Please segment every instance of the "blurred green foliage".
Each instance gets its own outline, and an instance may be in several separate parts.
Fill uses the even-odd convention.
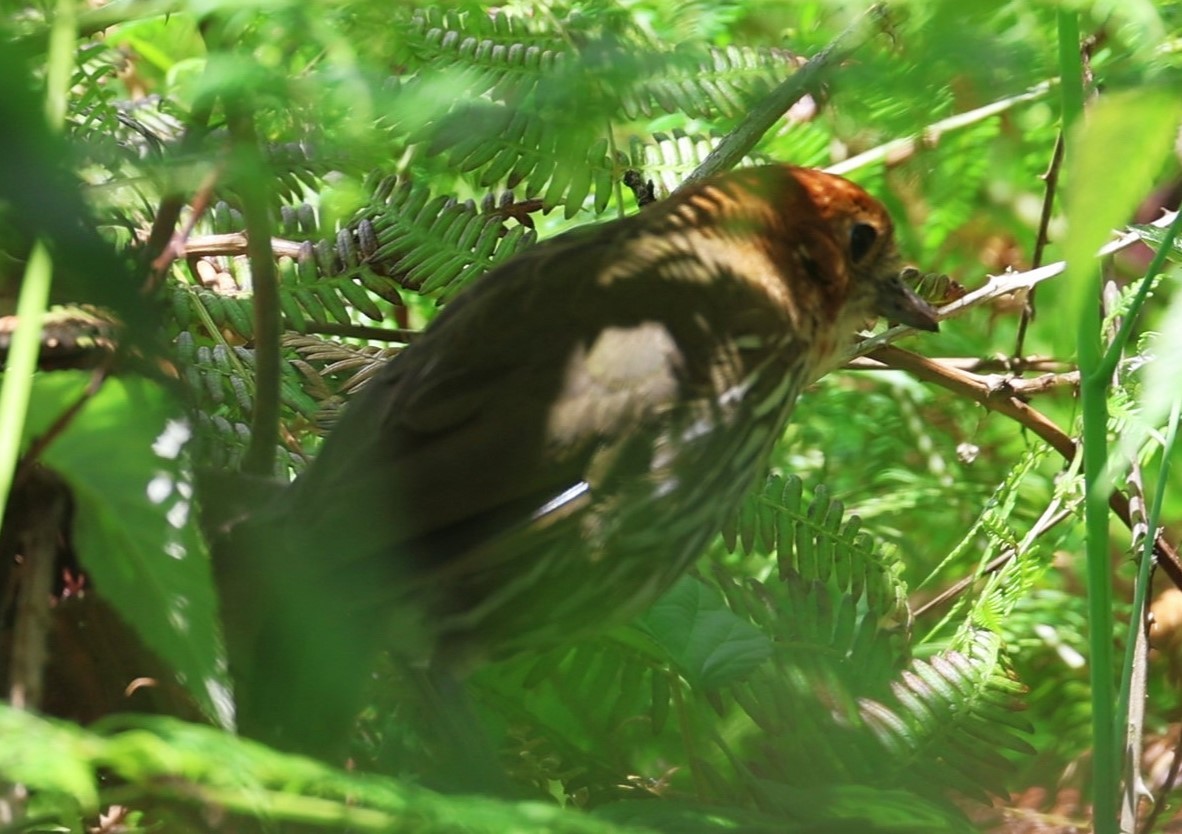
[[[1054,89],[1012,100],[1057,77],[1056,3],[1021,0],[988,4],[896,2],[874,23],[852,2],[454,2],[142,2],[111,3],[81,12],[65,136],[53,136],[42,118],[49,4],[16,4],[0,21],[0,120],[0,304],[10,313],[33,241],[47,241],[55,262],[54,303],[100,309],[126,326],[107,381],[40,458],[74,489],[79,504],[71,543],[98,590],[182,681],[210,720],[226,716],[210,578],[194,517],[167,513],[192,495],[192,467],[234,468],[248,444],[255,399],[252,298],[240,198],[245,176],[262,182],[271,200],[285,329],[279,477],[300,470],[347,397],[463,287],[540,236],[636,210],[623,173],[634,169],[664,193],[685,178],[761,99],[852,25],[856,40],[815,89],[746,152],[746,160],[831,165],[906,137],[929,136],[907,151],[873,158],[850,173],[891,207],[905,256],[974,290],[991,274],[1030,267],[1059,118]],[[833,372],[803,395],[764,485],[698,569],[639,623],[596,640],[482,669],[469,686],[478,714],[504,752],[516,789],[544,806],[458,798],[409,787],[416,779],[447,790],[447,756],[425,730],[433,707],[399,670],[381,670],[354,745],[354,763],[379,775],[352,776],[238,741],[219,731],[136,716],[89,731],[4,710],[0,778],[33,788],[22,829],[78,822],[115,803],[136,808],[130,826],[208,826],[218,813],[382,830],[970,831],[962,807],[1032,787],[1075,786],[1090,749],[1079,476],[1012,420],[894,370]],[[1176,142],[1182,3],[1078,3],[1094,90],[1129,107],[1092,165],[1137,172],[1128,204],[1180,189]],[[1181,344],[1176,271],[1159,284],[1137,332],[1163,331],[1129,345],[1110,405],[1145,472],[1155,473]],[[1022,299],[1002,299],[959,315],[908,348],[970,363],[997,386],[1015,349]],[[1040,374],[1071,370],[1076,308],[1096,301],[1062,278],[1041,284],[1022,353]],[[31,445],[86,387],[86,374],[39,372],[26,441]],[[248,109],[267,165],[243,172],[226,121],[227,102]],[[1164,732],[1177,705],[1168,656],[1153,664],[1147,733]],[[915,608],[1015,546],[1017,561],[916,620]],[[1074,388],[1064,384],[1033,396],[1032,404],[1071,435],[1078,429]],[[152,231],[173,204],[188,253],[157,267]],[[1134,567],[1123,531],[1111,543],[1119,622],[1127,619]],[[149,451],[182,412],[194,436],[179,459]],[[1182,477],[1176,466],[1164,488],[1163,526],[1176,538],[1182,519]],[[1062,199],[1051,214],[1045,263],[1064,256]],[[1117,282],[1136,282],[1145,264],[1129,254],[1110,273]],[[1025,536],[1056,500],[1065,517],[1028,543]],[[997,113],[952,126],[943,121],[997,102]],[[1071,186],[1086,194],[1089,169],[1070,168]]]

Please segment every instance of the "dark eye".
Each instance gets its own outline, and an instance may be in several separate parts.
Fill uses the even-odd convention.
[[[851,229],[850,234],[850,253],[854,262],[859,262],[869,254],[878,237],[878,231],[872,226],[865,223],[855,223]]]

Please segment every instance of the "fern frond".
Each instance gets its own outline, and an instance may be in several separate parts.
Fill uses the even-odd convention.
[[[1001,791],[1010,764],[997,748],[1024,754],[1035,752],[1023,737],[1033,729],[1016,714],[1024,688],[1014,680],[1007,668],[1000,638],[992,632],[979,630],[972,633],[959,650],[949,650],[926,660],[916,659],[892,686],[891,704],[864,698],[860,703],[862,716],[897,762],[897,779],[918,787],[928,781],[934,785],[951,786],[968,795],[986,799],[988,790]]]
[[[914,251],[916,257],[922,257],[931,261],[950,236],[965,225],[977,209],[977,194],[988,182],[992,172],[992,163],[987,150],[1001,131],[1001,119],[989,119],[965,130],[952,133],[942,138],[938,146],[927,152],[933,157],[930,164],[937,167],[955,164],[959,174],[955,180],[930,176],[924,192],[930,196],[926,202],[929,210],[924,222],[916,226],[923,234]]]
[[[506,230],[506,218],[516,216],[513,204],[481,211],[472,202],[458,203],[451,197],[435,197],[426,189],[392,179],[375,184],[372,206],[331,240],[303,241],[293,255],[279,256],[280,304],[288,328],[299,332],[330,323],[352,325],[355,311],[379,323],[389,315],[391,305],[402,305],[402,290],[446,300],[465,283],[530,244],[535,237],[532,230],[518,224]],[[208,324],[250,340],[253,326],[247,281],[232,280],[229,293],[174,284],[173,309],[180,327]],[[235,227],[240,232],[241,215],[223,200],[211,210],[211,225],[223,233]],[[288,222],[315,224],[310,208],[293,208]],[[227,267],[232,273],[245,267],[245,258],[227,258]]]
[[[1043,568],[1030,560],[1022,558],[1019,533],[1015,529],[1015,518],[1020,506],[1020,488],[1049,453],[1044,446],[1031,447],[1008,472],[1003,480],[995,489],[961,539],[919,585],[923,587],[944,570],[956,565],[959,573],[979,572],[1004,550],[1017,552],[1016,561],[989,580],[981,594],[960,599],[923,641],[929,641],[944,633],[943,624],[961,621],[959,616],[966,607],[970,609],[967,619],[962,621],[961,637],[966,629],[989,628],[996,631]]]
[[[761,491],[746,498],[737,515],[723,532],[724,542],[732,553],[738,546],[746,553],[775,550],[780,580],[819,584],[829,587],[833,593],[860,599],[878,616],[898,624],[908,624],[910,620],[906,586],[901,579],[901,565],[897,558],[880,552],[869,534],[861,530],[861,522],[856,515],[846,519],[843,503],[829,497],[824,485],[817,486],[812,503],[804,507],[802,481],[796,476],[771,475]]]
[[[606,208],[613,192],[615,171],[608,156],[608,141],[585,127],[566,127],[535,111],[510,108],[504,105],[479,102],[458,107],[421,135],[427,142],[425,153],[430,157],[444,155],[455,170],[470,174],[479,187],[490,187],[502,183],[512,190],[522,184],[525,194],[539,197],[547,210],[561,204],[568,219],[579,211],[587,197],[593,192],[595,212],[600,213]]]
[[[505,228],[504,218],[500,213],[482,214],[473,204],[456,202],[453,198],[432,195],[429,189],[403,180],[389,179],[379,184],[375,193],[378,204],[367,212],[378,247],[370,258],[403,287],[441,299],[448,299],[471,279],[529,246],[536,239],[533,231],[521,225]]]
[[[651,178],[659,182],[665,192],[672,192],[694,171],[717,146],[722,138],[697,134],[689,134],[679,128],[667,133],[659,131],[647,137],[635,135],[630,138],[622,166],[640,171],[646,179]],[[753,153],[744,157],[741,164],[746,165],[763,164],[771,161],[770,157],[760,153]]]
[[[730,46],[725,48],[705,48],[683,47],[677,52],[668,55],[621,100],[621,108],[626,118],[652,117],[657,110],[706,119],[737,118],[747,111],[774,86],[792,74],[801,61],[786,50],[766,48]]]
[[[357,346],[307,335],[289,334],[284,338],[284,347],[295,350],[298,356],[291,360],[293,366],[324,393],[316,397],[321,408],[316,419],[317,425],[324,430],[330,428],[336,419],[342,397],[348,397],[375,376],[402,348],[380,348],[372,346]]]
[[[570,45],[556,32],[531,29],[522,18],[505,14],[487,15],[464,14],[432,8],[416,11],[402,22],[402,43],[415,67],[434,67],[451,71],[461,70],[469,94],[474,96],[488,93],[495,101],[527,92],[546,74],[563,61]]]
[[[252,389],[254,352],[242,346],[230,347],[224,344],[197,345],[189,332],[182,332],[176,339],[176,355],[183,365],[190,391],[203,393],[204,403],[208,410],[235,412],[241,418],[249,417],[254,407],[254,393]],[[318,400],[304,389],[301,376],[296,368],[285,364],[281,380],[281,401],[289,413],[310,420],[315,417],[320,408]]]

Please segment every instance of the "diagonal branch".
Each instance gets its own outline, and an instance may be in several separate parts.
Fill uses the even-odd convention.
[[[1045,81],[1022,93],[999,100],[970,111],[959,113],[924,127],[920,133],[888,142],[825,168],[830,173],[845,175],[868,165],[880,163],[897,164],[922,149],[934,147],[945,134],[971,126],[1003,113],[1020,104],[1039,99],[1047,95],[1053,87],[1051,82]]]
[[[883,345],[874,350],[870,356],[893,367],[905,370],[918,379],[932,383],[1012,419],[1029,429],[1053,448],[1068,462],[1077,454],[1077,442],[1043,414],[1016,397],[1003,385],[994,387],[977,377],[942,365],[917,354],[889,345]],[[1177,587],[1182,588],[1182,559],[1160,532],[1154,546],[1155,559]],[[1133,524],[1128,499],[1122,492],[1113,490],[1109,498],[1109,506],[1130,530]]]
[[[864,40],[867,25],[881,21],[886,14],[885,4],[876,4],[858,17],[850,26],[774,89],[750,111],[740,124],[726,136],[698,167],[680,185],[678,190],[683,190],[692,184],[712,175],[731,169],[749,152],[790,108],[806,95],[817,89],[825,73],[844,58]]]

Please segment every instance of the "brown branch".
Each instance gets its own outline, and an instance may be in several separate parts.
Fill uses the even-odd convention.
[[[237,256],[245,256],[248,252],[248,236],[242,232],[215,234],[198,236],[181,242],[176,257]],[[302,243],[273,237],[271,241],[271,252],[276,257],[289,257],[295,260],[299,256]]]
[[[174,191],[164,195],[158,208],[144,250],[145,261],[155,266],[173,239],[173,232],[184,205],[184,194]],[[197,151],[207,132],[212,112],[209,105],[205,104],[194,108],[184,135],[179,144],[180,154],[193,153]],[[163,272],[163,268],[150,276],[150,284],[158,283]]]
[[[68,512],[68,493],[61,481],[46,470],[38,469],[36,477],[29,479],[23,489],[28,493],[21,498],[26,507],[17,537],[18,552],[21,558],[21,570],[12,633],[8,698],[14,709],[35,710],[41,708],[50,632],[52,625],[50,608],[58,547]]]
[[[1080,382],[1080,375],[1078,371],[1045,374],[1029,379],[1016,377],[1009,374],[992,374],[983,376],[970,372],[966,366],[971,363],[923,357],[926,361],[963,374],[999,394],[1007,394],[1024,398],[1065,389],[1078,389]],[[847,369],[864,371],[893,370],[893,366],[876,360],[873,355],[860,357],[845,365]]]
[[[1067,461],[1074,460],[1078,444],[1048,418],[1003,388],[993,388],[980,379],[948,367],[942,366],[917,354],[887,345],[875,349],[870,356],[893,367],[905,370],[920,380],[932,383],[1012,419],[1024,426],[1046,442]],[[1182,588],[1182,561],[1176,551],[1159,531],[1154,548],[1156,562],[1167,574],[1177,587]],[[1109,506],[1130,530],[1133,524],[1127,497],[1115,489],[1109,497]]]

